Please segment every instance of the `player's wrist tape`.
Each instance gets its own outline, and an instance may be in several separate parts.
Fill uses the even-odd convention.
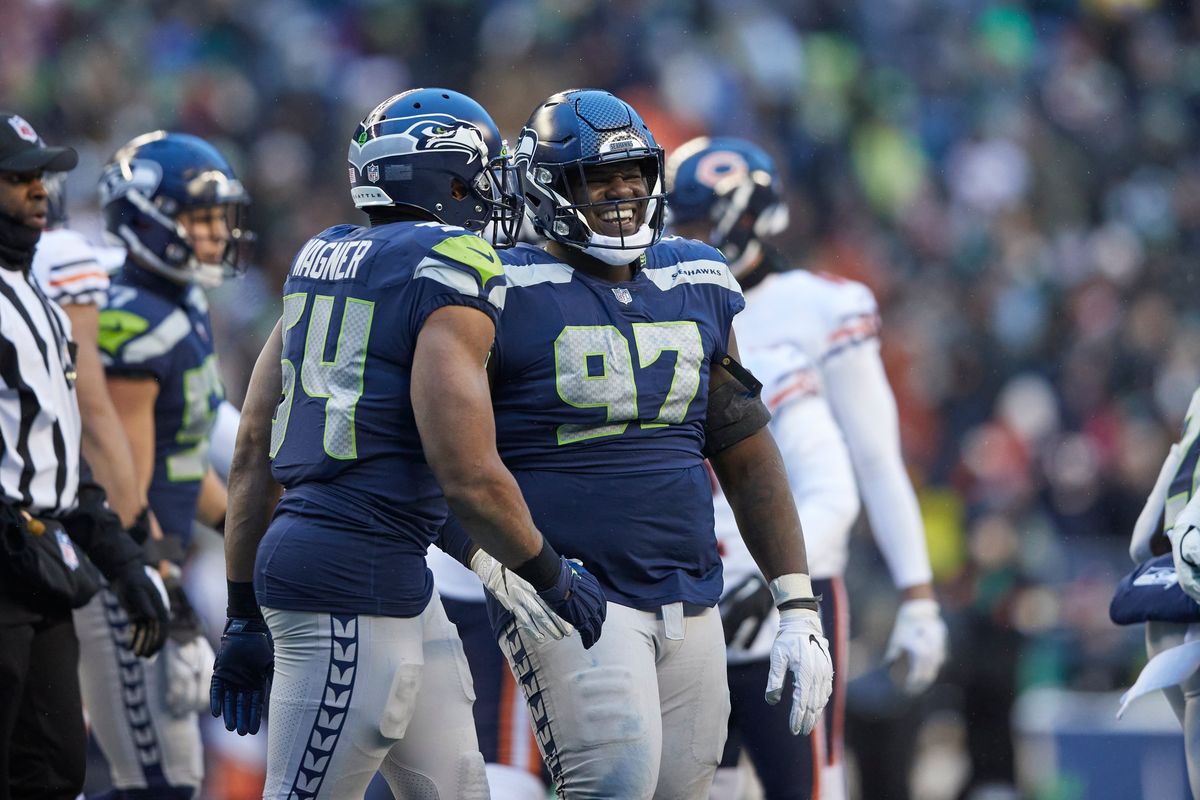
[[[777,609],[781,611],[796,609],[810,610],[819,613],[821,597],[814,595],[810,577],[802,573],[790,573],[773,579],[768,586]]]
[[[536,591],[543,591],[555,585],[558,579],[560,568],[560,556],[556,553],[544,537],[540,553],[513,569],[514,573],[532,585]]]
[[[227,580],[228,599],[227,612],[227,617],[254,618],[262,618],[261,610],[256,599],[252,582],[240,582]]]

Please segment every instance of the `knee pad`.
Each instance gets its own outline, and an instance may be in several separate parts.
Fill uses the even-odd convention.
[[[476,751],[463,753],[459,758],[455,778],[457,786],[439,788],[433,779],[426,775],[386,759],[380,770],[396,796],[424,800],[486,800],[490,797],[485,766],[482,756]]]
[[[487,781],[493,798],[509,800],[545,800],[546,789],[539,778],[522,769],[502,764],[486,764]]]

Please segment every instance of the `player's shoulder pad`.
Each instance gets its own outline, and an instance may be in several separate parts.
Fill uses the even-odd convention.
[[[741,289],[719,250],[703,242],[675,236],[667,236],[645,251],[644,271],[653,282],[665,291],[678,286],[687,285],[710,284],[741,294]]]
[[[574,271],[569,266],[559,261],[539,247],[526,243],[518,243],[515,247],[499,250],[498,254],[503,264],[510,288],[521,289],[547,283],[570,283]]]
[[[72,262],[85,261],[96,263],[96,257],[93,246],[84,236],[76,231],[64,228],[56,228],[43,233],[37,244],[34,257],[34,262],[45,261],[51,269]]]
[[[107,306],[100,312],[97,343],[108,364],[117,361],[129,364],[142,363],[166,354],[177,344],[189,335],[193,325],[186,311],[179,305],[138,287],[117,283],[110,288]]]
[[[434,280],[466,296],[486,299],[498,308],[503,308],[504,295],[507,284],[504,267],[494,247],[486,240],[462,228],[431,223],[412,226],[414,241],[421,253],[412,278]]]
[[[61,304],[70,303],[103,306],[110,280],[107,270],[98,262],[96,250],[84,236],[73,230],[60,228],[42,233],[35,251],[31,272],[50,298]]]

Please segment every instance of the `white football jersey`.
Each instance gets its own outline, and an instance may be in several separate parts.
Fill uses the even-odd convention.
[[[873,297],[863,285],[797,271],[770,275],[746,293],[746,309],[734,319],[734,327],[742,363],[763,383],[762,398],[773,416],[770,428],[783,456],[803,526],[811,577],[827,578],[843,574],[846,565],[849,532],[860,507],[849,451],[826,397],[820,361],[876,337],[877,314]],[[717,533],[726,557],[726,585],[735,583],[755,567],[738,535],[728,503],[717,490]]]
[[[770,275],[745,293],[746,309],[733,320],[741,361],[763,384],[762,397],[773,417],[769,428],[783,456],[804,532],[810,575],[817,579],[841,575],[846,568],[850,530],[860,509],[858,487],[862,489],[873,531],[898,588],[930,580],[930,571],[918,506],[901,459],[895,403],[879,357],[877,302],[868,288],[854,281],[797,270]],[[714,499],[717,536],[722,548],[726,588],[734,586],[755,566],[738,533],[731,509],[718,488]],[[776,628],[769,621],[745,655],[751,657],[766,655]]]
[[[109,280],[108,272],[100,262],[97,250],[87,239],[77,232],[63,228],[44,231],[38,242],[31,268],[31,273],[50,299],[60,305],[95,305],[102,308],[105,303]]]

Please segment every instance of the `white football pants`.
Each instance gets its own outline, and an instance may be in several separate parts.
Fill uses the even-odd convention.
[[[1191,792],[1194,797],[1200,798],[1200,671],[1180,684],[1164,689],[1164,693],[1183,728],[1187,771]],[[1152,658],[1163,651],[1183,644],[1190,628],[1194,638],[1200,630],[1200,624],[1186,624],[1150,621],[1146,623],[1146,646],[1148,655]]]

